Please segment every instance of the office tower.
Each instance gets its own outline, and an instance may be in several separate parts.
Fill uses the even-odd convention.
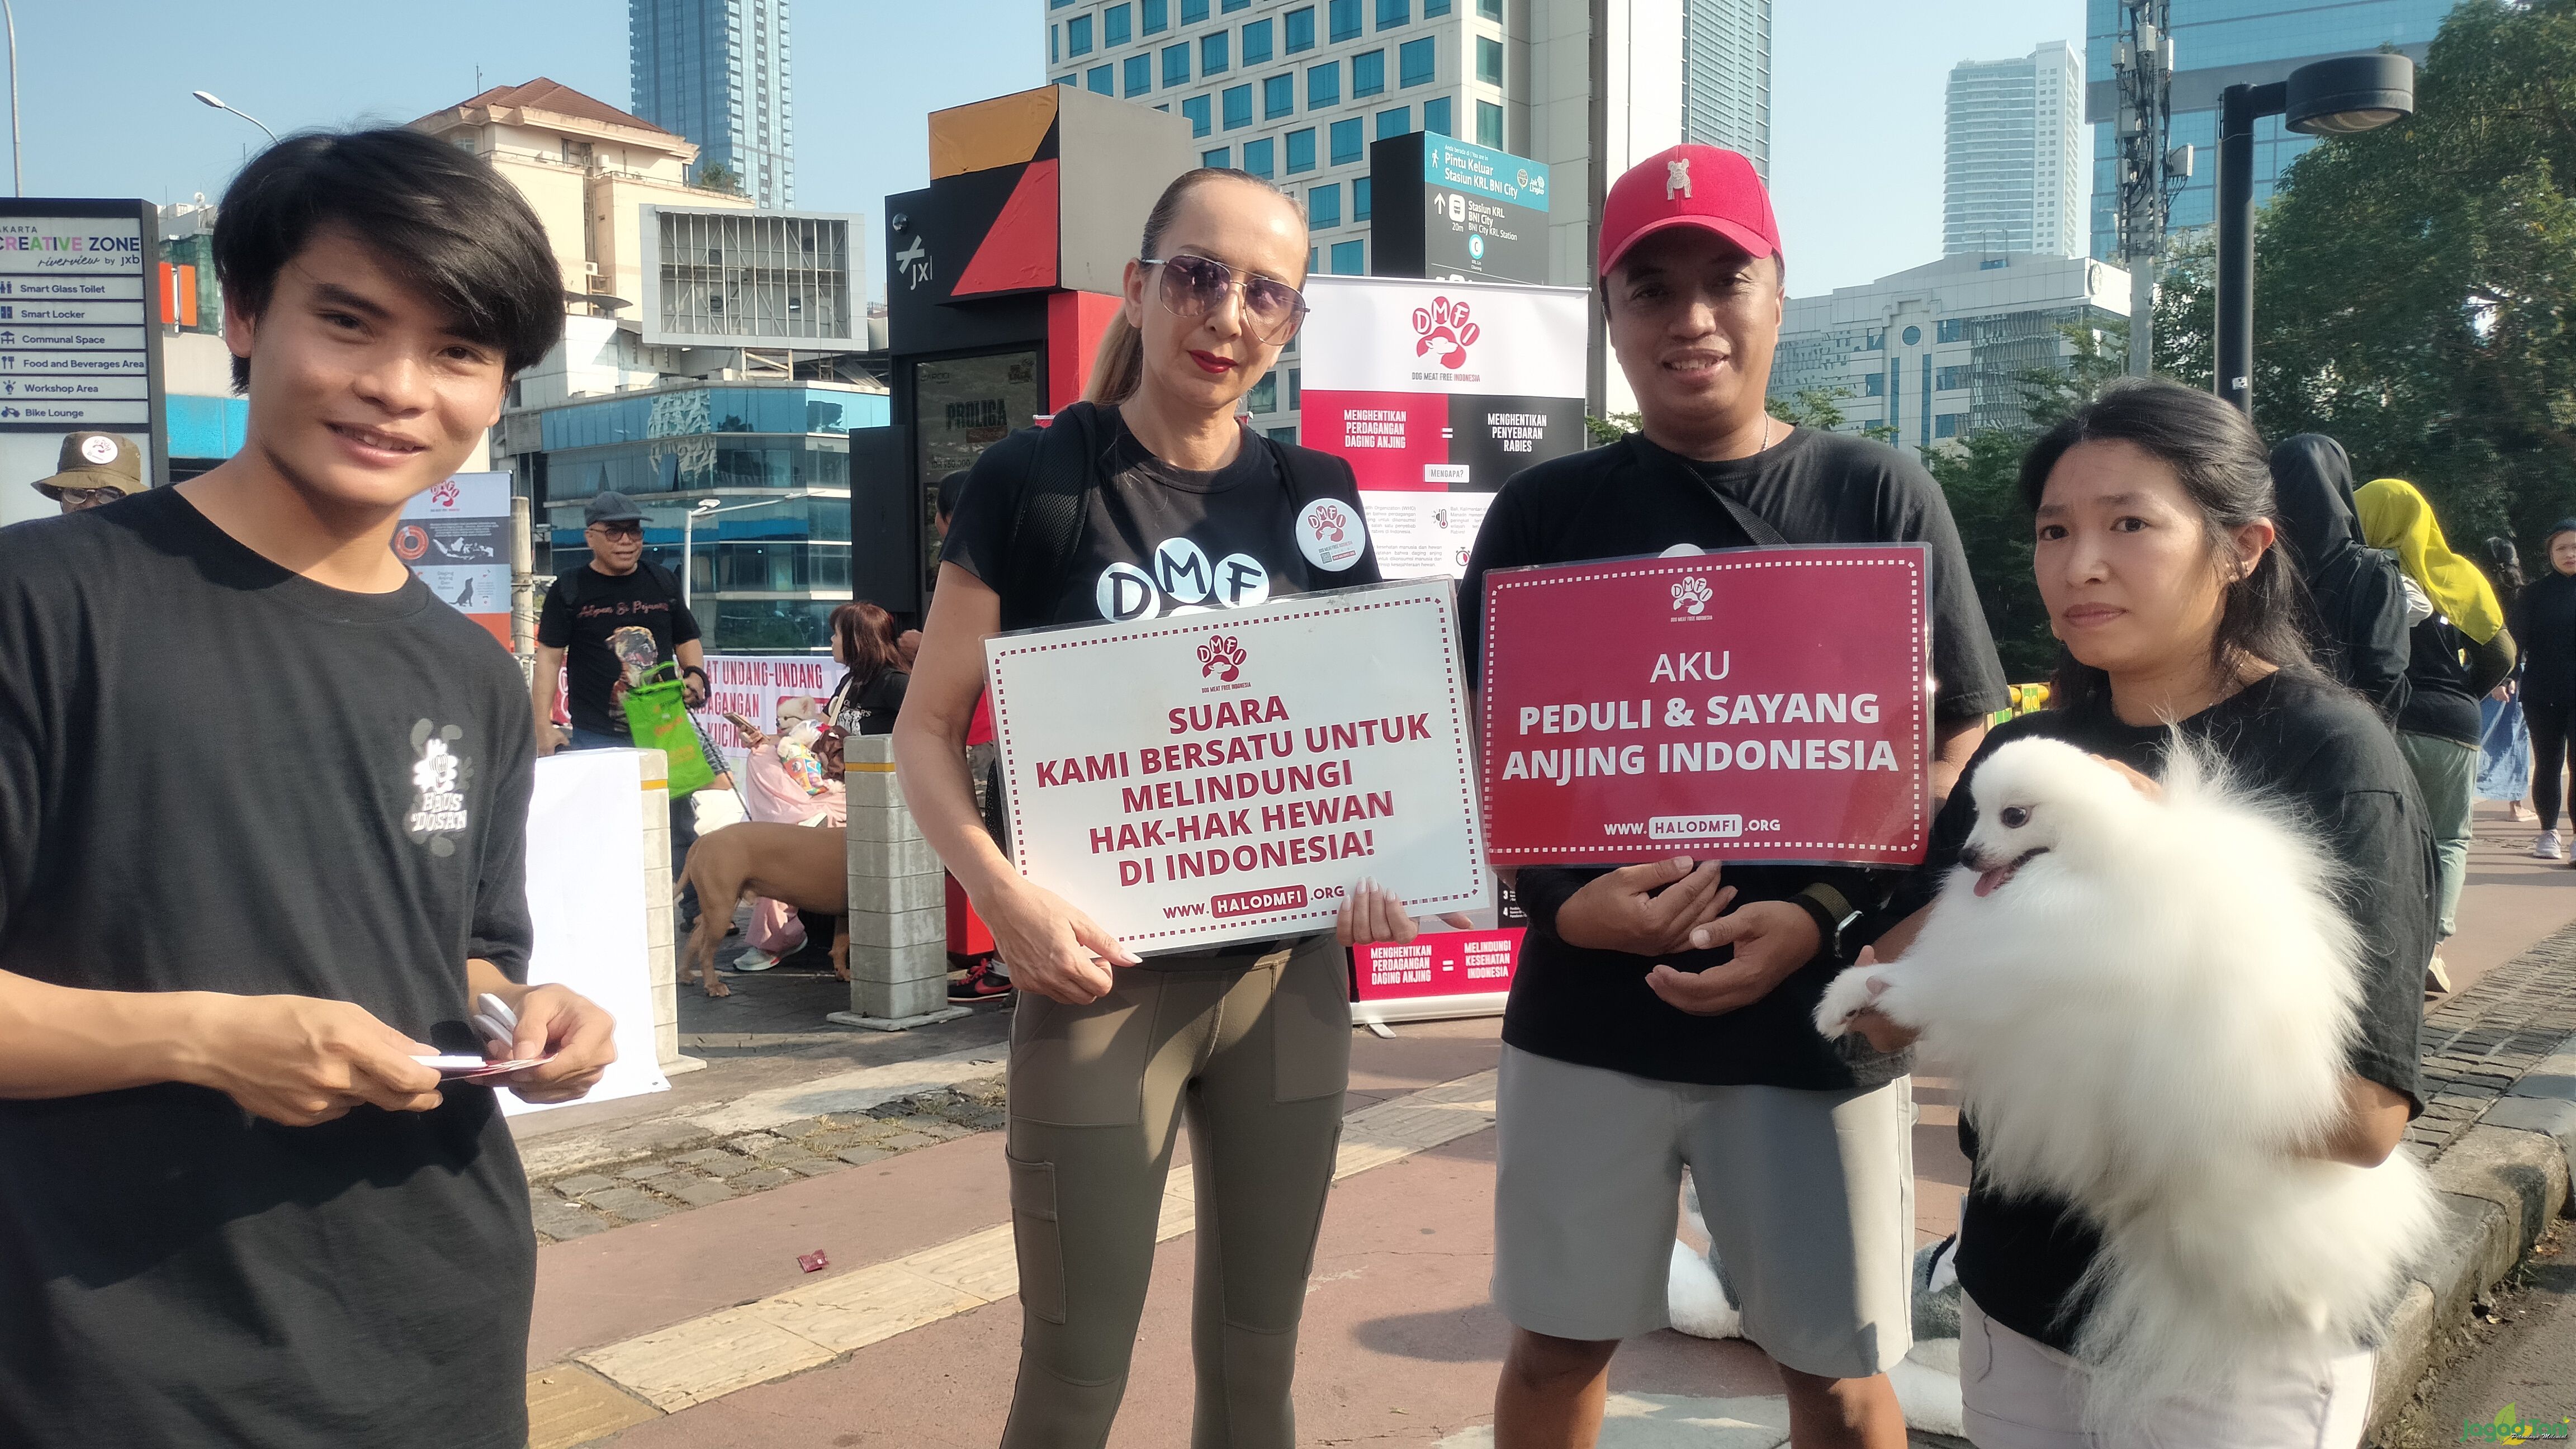
[[[2051,41],[2019,59],[1961,63],[1950,71],[1946,109],[1944,254],[2009,252],[2062,256],[2083,256],[2086,244],[2084,141],[2080,125],[2083,66],[2071,45]]]
[[[2171,0],[2170,31],[2174,51],[2169,145],[2194,147],[2194,174],[2175,191],[2168,226],[2172,229],[2208,227],[2215,212],[2216,134],[2220,93],[2230,84],[2275,82],[2310,61],[2395,48],[2421,64],[2453,0]],[[2094,180],[2090,227],[2092,256],[2112,261],[2118,258],[2117,96],[2113,81],[2114,52],[2120,37],[2120,8],[2115,0],[2087,0],[2086,121],[2092,123]],[[2287,130],[2275,115],[2257,121],[2253,185],[2256,204],[2267,200],[2292,161],[2316,140]]]
[[[699,145],[698,166],[729,173],[740,190],[763,208],[787,208],[794,202],[793,131],[788,0],[629,0],[631,86],[636,114]]]
[[[1684,140],[1734,149],[1747,156],[1767,182],[1770,138],[1771,0],[1684,0]]]

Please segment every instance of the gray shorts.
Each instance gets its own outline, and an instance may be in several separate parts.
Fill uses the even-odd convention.
[[[1883,1372],[1910,1349],[1909,1276],[1914,1239],[1910,1080],[1846,1092],[1669,1083],[1543,1057],[1504,1046],[1499,1081],[1494,1298],[1507,1319],[1530,1332],[1589,1342],[1621,1339],[1668,1327],[1667,1288],[1682,1168],[1689,1165],[1713,1241],[1741,1307],[1745,1335],[1787,1368],[1825,1378],[1858,1378]]]

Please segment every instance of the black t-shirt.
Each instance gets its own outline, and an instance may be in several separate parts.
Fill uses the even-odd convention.
[[[574,727],[625,738],[630,728],[614,693],[622,674],[617,632],[634,628],[649,638],[653,664],[673,660],[678,645],[701,638],[700,630],[668,575],[648,562],[623,575],[607,575],[587,564],[557,578],[544,599],[537,627],[538,644],[566,650],[568,708]],[[642,636],[629,635],[638,641],[637,658],[643,656]]]
[[[531,940],[522,862],[534,758],[523,682],[507,652],[417,581],[384,595],[341,593],[285,571],[220,532],[176,490],[159,490],[106,509],[0,529],[0,970],[79,989],[301,994],[356,1002],[395,1029],[450,1051],[467,1049],[465,961],[478,956],[523,979]],[[534,1256],[525,1181],[490,1088],[452,1085],[427,1115],[360,1108],[329,1124],[295,1129],[253,1119],[212,1089],[165,1084],[47,1101],[0,1101],[0,1443],[20,1449],[182,1444],[294,1449],[520,1449]]]
[[[2247,787],[2276,795],[2302,811],[2349,882],[2341,901],[2365,948],[2362,1020],[2350,1057],[2351,1071],[2403,1095],[2421,1111],[2419,1060],[2422,971],[2436,940],[2432,840],[2411,774],[2382,718],[2355,693],[2319,678],[2277,674],[2180,723],[2184,733],[2214,746]],[[1957,1269],[1962,1285],[1988,1315],[2018,1332],[2069,1352],[2083,1325],[2080,1310],[2059,1320],[2101,1243],[2096,1227],[2065,1200],[2047,1195],[2009,1198],[1974,1181],[1962,1209]],[[2010,721],[1989,736],[1936,823],[1928,869],[1909,879],[1893,909],[1906,914],[1932,901],[1976,821],[1969,784],[1982,760],[2006,743],[2032,737],[2057,738],[2152,775],[2161,774],[2169,738],[2163,726],[2127,726],[2104,708],[2085,712],[2050,710]],[[1959,1138],[1972,1163],[1979,1151],[1973,1125],[1962,1119]]]
[[[1062,581],[1011,579],[1010,546],[1021,490],[1036,464],[1042,430],[1024,429],[995,444],[976,461],[951,522],[942,556],[1015,602],[1026,589],[1049,588],[1060,591],[1046,617],[1055,624],[1144,619],[1207,609],[1254,606],[1276,596],[1379,582],[1380,576],[1348,467],[1333,460],[1344,482],[1330,496],[1299,504],[1271,444],[1246,428],[1236,459],[1222,469],[1202,472],[1176,468],[1149,453],[1110,408],[1090,413],[1103,445],[1072,560]],[[1073,424],[1070,408],[1052,426]]]
[[[2523,659],[2523,696],[2527,703],[2563,709],[2576,700],[2576,578],[2550,570],[2533,579],[2512,604],[2510,627]]]
[[[1714,464],[1688,461],[1637,437],[1534,466],[1506,482],[1482,525],[1459,596],[1472,676],[1486,572],[1496,569],[1656,554],[1680,543],[1717,549],[1754,544],[1717,496],[1720,488],[1794,544],[1926,542],[1937,718],[1943,724],[1974,719],[2006,704],[2005,684],[1946,501],[1929,474],[1903,454],[1875,442],[1800,428],[1751,457]],[[1872,1054],[1858,1042],[1828,1043],[1812,1028],[1812,1011],[1838,964],[1820,956],[1752,1006],[1716,1017],[1691,1016],[1663,1002],[1645,985],[1645,958],[1571,946],[1553,934],[1554,913],[1600,868],[1526,867],[1517,872],[1517,893],[1533,924],[1504,1014],[1504,1041],[1539,1055],[1665,1081],[1834,1089],[1877,1084],[1902,1073],[1903,1057]],[[1813,882],[1827,882],[1857,906],[1884,897],[1889,873],[1807,866],[1729,866],[1725,878],[1745,902],[1786,899]],[[1659,958],[1682,970],[1701,970],[1730,958],[1722,949]]]
[[[2482,728],[2478,702],[2484,691],[2476,691],[2462,652],[2468,647],[2466,637],[2438,612],[2414,624],[2409,632],[2408,696],[2397,717],[2397,728],[2404,732],[2436,737],[2474,746],[2481,742]]]
[[[846,677],[832,696],[827,712],[831,722],[846,734],[867,736],[891,734],[908,687],[909,672],[898,669],[886,669],[862,686],[853,689],[851,679]]]

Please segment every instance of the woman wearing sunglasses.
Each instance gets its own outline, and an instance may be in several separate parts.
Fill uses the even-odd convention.
[[[1344,957],[1334,935],[1249,943],[1141,960],[1066,899],[1019,875],[979,820],[962,749],[984,679],[982,640],[999,631],[1254,607],[1274,596],[1378,581],[1349,466],[1334,457],[1260,437],[1239,420],[1242,399],[1301,326],[1308,231],[1292,200],[1246,173],[1202,168],[1177,179],[1154,206],[1083,402],[990,448],[974,466],[948,531],[922,649],[894,740],[901,786],[923,831],[991,927],[1019,991],[1012,1027],[1007,1151],[1024,1316],[1023,1351],[1004,1449],[1093,1449],[1104,1444],[1124,1391],[1183,1103],[1191,1132],[1198,1248],[1193,1344],[1197,1381],[1193,1449],[1288,1449],[1295,1442],[1290,1395],[1298,1322],[1339,1134],[1350,1041]],[[1416,927],[1382,891],[1356,881],[1338,941],[1411,940]]]

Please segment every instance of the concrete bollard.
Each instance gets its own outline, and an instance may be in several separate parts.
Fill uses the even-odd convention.
[[[683,1055],[679,1049],[676,977],[676,883],[672,880],[670,810],[666,755],[658,749],[635,750],[642,800],[644,898],[647,903],[647,936],[656,1057],[666,1077],[704,1067],[705,1061]]]
[[[896,783],[890,735],[845,737],[851,1010],[828,1014],[831,1022],[892,1031],[963,1017],[969,1009],[947,1002],[943,867],[914,822]]]

